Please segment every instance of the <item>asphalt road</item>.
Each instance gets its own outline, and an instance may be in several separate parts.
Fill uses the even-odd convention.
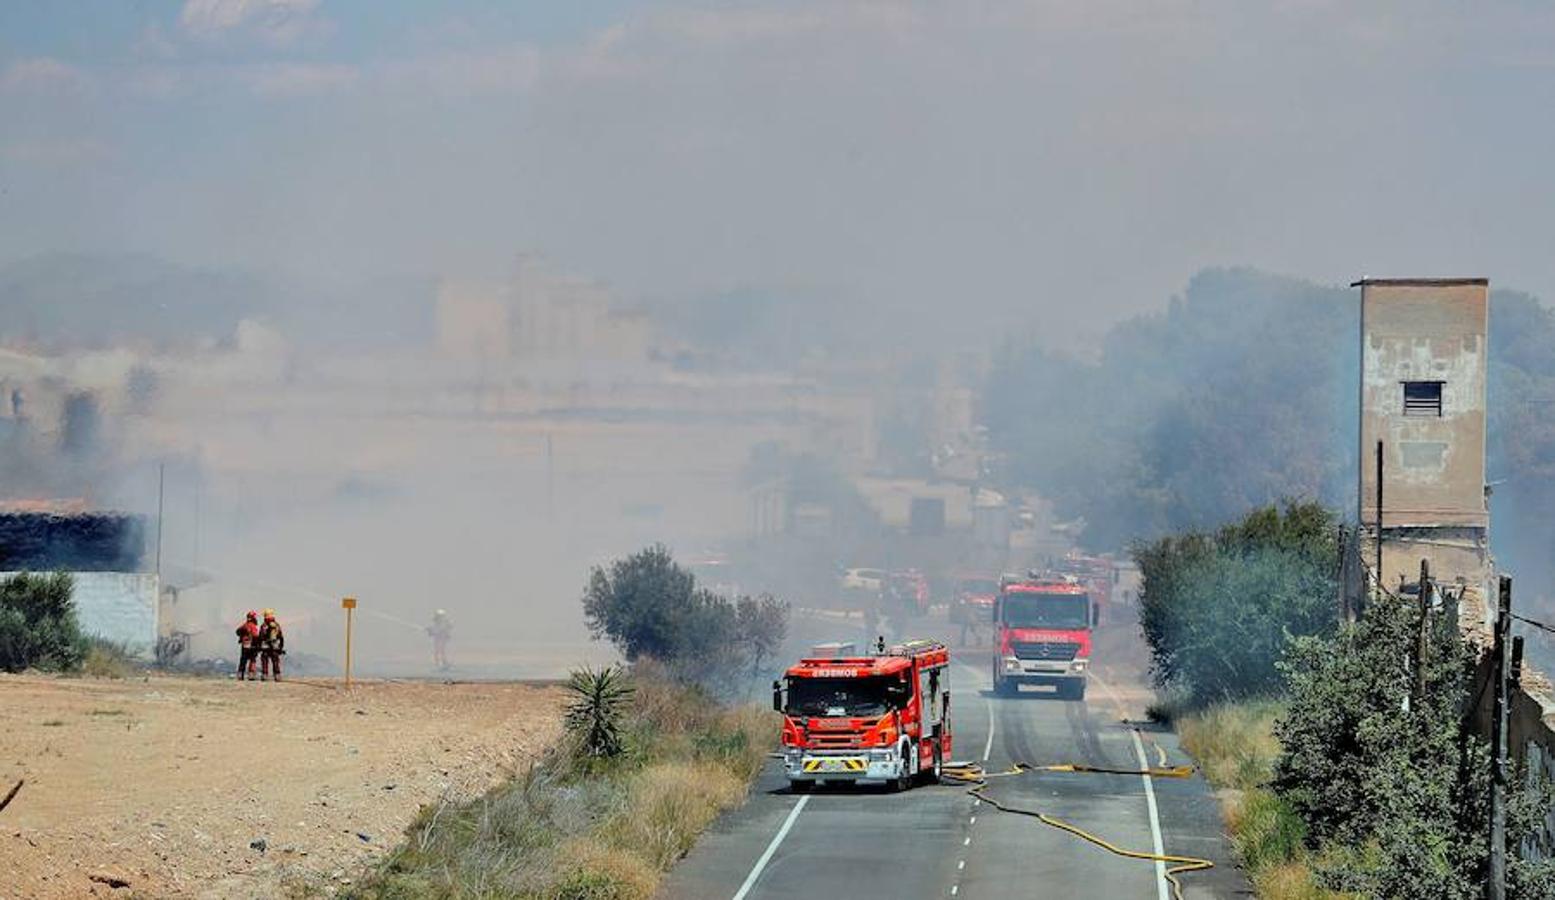
[[[874,787],[823,788],[810,795],[790,795],[776,759],[761,776],[747,805],[720,818],[668,877],[661,893],[665,898],[764,900],[835,897],[926,898],[1170,898],[1163,864],[1121,857],[1033,818],[1001,812],[952,785],[920,787],[896,795]],[[1233,865],[1214,799],[1203,779],[1145,778],[1137,774],[1123,775],[1042,772],[990,780],[989,795],[1004,803],[1047,813],[1124,848],[1150,851],[1158,845],[1168,854],[1210,858],[1217,868],[1181,875],[1184,900],[1252,896],[1246,880]],[[952,695],[955,759],[982,762],[989,771],[1006,770],[1016,761],[1034,764],[1074,763],[1138,770],[1142,761],[1188,764],[1171,733],[1146,727],[1138,732],[1123,721],[1104,684],[1093,679],[1086,702],[1062,701],[1030,687],[1014,698],[994,697],[986,673],[965,664],[953,666]]]

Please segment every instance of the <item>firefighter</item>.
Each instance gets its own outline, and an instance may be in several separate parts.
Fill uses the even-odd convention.
[[[256,676],[256,658],[258,654],[258,643],[259,631],[258,614],[251,610],[246,613],[245,621],[235,630],[240,648],[240,655],[236,675],[238,680],[254,680]]]
[[[448,670],[450,666],[447,650],[449,639],[451,635],[451,622],[446,611],[438,608],[434,613],[431,624],[426,630],[432,640],[433,646],[434,663],[441,670]]]
[[[286,653],[284,633],[276,617],[273,609],[266,609],[263,613],[263,621],[259,627],[258,642],[260,657],[261,680],[281,681],[281,657]]]

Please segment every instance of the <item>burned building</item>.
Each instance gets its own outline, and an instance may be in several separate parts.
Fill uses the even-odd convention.
[[[143,516],[119,512],[88,510],[82,502],[13,502],[0,505],[0,578],[24,571],[68,571],[74,578],[73,602],[82,631],[141,649],[151,649],[158,637],[159,609],[159,577],[145,571],[146,523]]]
[[[1421,560],[1428,560],[1437,580],[1466,586],[1465,625],[1481,614],[1490,574],[1489,515],[1486,494],[1486,404],[1489,292],[1487,279],[1365,279],[1355,283],[1361,290],[1361,339],[1359,521],[1364,531],[1364,561],[1387,590],[1417,579]]]

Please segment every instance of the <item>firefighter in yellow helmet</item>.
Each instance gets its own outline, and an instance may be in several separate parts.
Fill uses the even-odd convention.
[[[264,609],[257,642],[260,654],[261,680],[281,681],[281,657],[286,653],[284,633],[276,618],[274,609]]]

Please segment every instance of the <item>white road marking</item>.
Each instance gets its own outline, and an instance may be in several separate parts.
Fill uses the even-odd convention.
[[[1157,804],[1153,788],[1152,779],[1148,771],[1149,764],[1137,730],[1130,730],[1141,770],[1150,822],[1154,854],[1159,857],[1164,855],[1164,848],[1159,820]],[[1158,859],[1155,864],[1158,900],[1171,900],[1165,873],[1165,862]]]
[[[970,817],[969,824],[975,824],[976,820],[977,817],[974,815]]]
[[[963,840],[963,846],[968,846],[971,840],[970,835]],[[738,898],[735,899],[738,900]]]
[[[958,895],[959,885],[954,885],[951,887],[950,894],[953,896]]]
[[[958,863],[958,870],[964,870],[965,864],[965,860],[959,860]]]
[[[744,900],[757,881],[773,855],[788,833],[799,815],[810,799],[809,794],[801,797],[792,809],[774,837],[757,861],[732,900]]]

